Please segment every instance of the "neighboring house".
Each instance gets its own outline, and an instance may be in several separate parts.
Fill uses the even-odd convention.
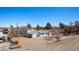
[[[4,32],[0,32],[0,35],[4,34],[2,33]]]
[[[4,30],[0,31],[0,37],[8,37],[8,31],[2,31]]]
[[[8,37],[8,28],[0,28],[0,38],[5,39],[3,40],[8,41],[7,39]]]
[[[43,37],[48,36],[52,36],[52,33],[50,31],[46,30],[41,30],[39,31],[33,31],[27,32],[27,37],[32,38]]]
[[[32,32],[27,32],[27,37],[30,38],[36,38],[37,37],[39,33],[36,31],[30,31]]]
[[[8,35],[3,33],[4,32],[0,32],[0,38],[4,38],[5,40],[6,41],[7,41]]]

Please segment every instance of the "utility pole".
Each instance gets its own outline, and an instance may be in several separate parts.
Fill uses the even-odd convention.
[[[18,32],[19,28],[18,24],[16,24],[16,36],[18,36]]]

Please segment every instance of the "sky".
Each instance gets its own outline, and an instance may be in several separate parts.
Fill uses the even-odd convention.
[[[12,25],[16,26],[17,23],[19,26],[26,26],[29,22],[32,26],[36,26],[38,24],[41,26],[46,26],[44,25],[48,22],[52,24],[54,26],[58,26],[59,23],[62,22],[66,24],[69,24],[71,22],[75,22],[73,21],[79,20],[79,8],[77,7],[0,7],[0,27],[6,27]]]

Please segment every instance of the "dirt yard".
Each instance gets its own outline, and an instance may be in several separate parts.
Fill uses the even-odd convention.
[[[74,35],[76,36],[70,36],[62,37],[60,41],[58,42],[53,42],[53,40],[45,40],[45,38],[40,38],[32,39],[24,37],[20,37],[12,38],[11,40],[20,42],[17,44],[21,46],[21,48],[11,49],[8,48],[10,44],[11,43],[6,42],[2,43],[0,43],[0,51],[79,51],[79,35]],[[53,37],[52,39],[54,39]]]
[[[21,45],[23,49],[27,50],[36,51],[74,51],[75,49],[75,51],[79,50],[79,35],[77,35],[73,36],[63,37],[61,41],[57,42],[49,41],[48,40],[44,40],[44,38],[35,39],[31,39],[23,37],[20,37],[14,38],[11,40],[17,41],[15,40],[19,41],[19,45]]]

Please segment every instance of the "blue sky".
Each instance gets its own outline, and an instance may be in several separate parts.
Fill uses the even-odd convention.
[[[4,26],[4,27],[8,26],[12,24],[12,25],[16,26],[16,24],[17,24],[21,25],[19,26],[26,25],[29,23],[33,26],[36,26],[38,24],[42,26],[43,26],[48,22],[49,22],[53,25],[55,26],[59,24],[59,22],[64,22],[66,24],[70,23],[68,22],[73,22],[77,20],[79,20],[79,8],[77,7],[0,7],[0,26]]]

